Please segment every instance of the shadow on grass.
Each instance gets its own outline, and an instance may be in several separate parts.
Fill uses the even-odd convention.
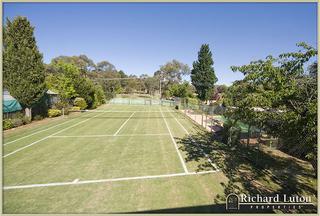
[[[229,180],[227,184],[221,183],[225,194],[215,197],[215,204],[224,203],[226,196],[231,193],[243,193],[253,195],[259,194],[263,196],[271,196],[285,194],[288,196],[295,195],[304,195],[311,196],[315,204],[317,195],[316,184],[317,180],[313,172],[312,168],[304,163],[299,163],[295,160],[289,157],[288,158],[274,155],[269,152],[262,149],[249,148],[243,145],[229,146],[221,142],[218,135],[213,136],[211,133],[196,129],[197,133],[183,138],[178,141],[181,146],[181,150],[187,152],[187,161],[203,161],[204,155],[201,149],[205,151],[212,161],[216,164]],[[313,213],[317,212],[316,206],[309,209],[300,209],[299,213]],[[198,167],[198,171],[207,169],[212,166],[208,163],[201,163]],[[292,212],[292,210],[281,210],[284,212]]]

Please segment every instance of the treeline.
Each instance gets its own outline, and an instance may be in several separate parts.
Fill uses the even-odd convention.
[[[187,82],[183,80],[183,76],[191,74],[188,66],[176,60],[169,61],[165,65],[160,66],[159,70],[152,75],[143,74],[139,76],[135,75],[129,75],[121,70],[117,70],[115,66],[108,61],[104,61],[96,63],[85,55],[80,55],[78,56],[60,56],[52,59],[51,63],[45,66],[47,87],[59,91],[63,91],[65,95],[61,95],[65,98],[68,96],[73,95],[76,86],[72,88],[66,83],[73,82],[77,85],[81,84],[78,79],[90,81],[102,89],[107,99],[110,99],[114,97],[118,94],[129,94],[136,93],[153,95],[153,96],[161,94],[161,96],[166,98],[175,97],[194,97],[195,90],[194,87]],[[88,98],[88,101],[91,101],[88,95],[81,91],[76,91],[81,97]],[[69,80],[64,80],[61,78],[69,78]]]

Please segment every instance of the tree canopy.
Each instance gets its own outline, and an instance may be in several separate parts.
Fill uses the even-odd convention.
[[[317,71],[314,66],[309,66],[309,74],[305,69],[310,59],[317,55],[317,50],[310,46],[304,43],[298,43],[300,50],[296,52],[285,53],[280,55],[276,58],[269,56],[264,60],[254,61],[247,65],[231,67],[233,71],[240,71],[245,76],[243,80],[237,81],[229,88],[225,101],[226,105],[233,107],[228,113],[231,117],[261,127],[269,133],[280,138],[283,141],[281,149],[291,154],[311,161],[316,170],[317,146],[317,80],[315,75]],[[258,108],[264,108],[258,112]]]
[[[212,54],[211,52],[208,44],[203,44],[200,49],[198,53],[198,60],[194,62],[193,63],[193,68],[191,72],[191,77],[192,83],[196,90],[197,95],[198,93],[198,98],[203,101],[210,99],[214,89],[214,85],[217,81],[217,78],[214,71],[213,65],[214,63],[212,58]]]
[[[41,53],[39,52],[34,35],[34,27],[32,27],[29,21],[24,17],[18,16],[13,21],[7,20],[4,28],[3,61],[3,69],[4,87],[8,89],[11,95],[17,99],[24,107],[31,108],[43,97],[46,91],[44,66]]]

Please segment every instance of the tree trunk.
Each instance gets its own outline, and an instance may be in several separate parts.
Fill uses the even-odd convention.
[[[29,119],[31,120],[32,118],[32,108],[25,108],[25,116]]]

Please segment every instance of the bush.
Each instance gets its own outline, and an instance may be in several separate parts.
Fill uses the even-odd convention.
[[[49,95],[45,94],[44,95],[32,108],[32,116],[38,116],[36,115],[45,116],[47,115],[48,108],[49,110],[48,103],[49,99]]]
[[[43,118],[43,116],[39,115],[35,115],[33,119],[36,120],[42,120]]]
[[[84,98],[76,97],[78,98],[75,98],[74,102],[74,106],[80,107],[81,110],[85,110],[83,109],[87,108],[87,104]]]
[[[71,111],[80,111],[81,110],[80,107],[76,106],[73,106],[73,107],[68,110]]]
[[[62,109],[67,107],[69,106],[69,102],[66,100],[60,100],[56,102],[55,102],[52,107],[52,108],[62,110]]]
[[[6,130],[14,127],[13,123],[11,119],[4,119],[3,122],[3,129]]]
[[[236,121],[228,120],[228,121],[224,123],[224,125],[222,135],[222,141],[226,144],[230,146],[232,146],[237,145],[240,141],[241,128],[238,125],[237,127]]]
[[[56,109],[49,109],[48,111],[48,115],[49,117],[53,117],[60,116],[62,112],[60,110]]]
[[[12,123],[14,127],[18,127],[23,125],[24,124],[23,120],[19,118],[14,118],[16,119],[12,119]]]
[[[31,119],[25,116],[22,118],[22,120],[24,124],[28,124],[31,123]]]

